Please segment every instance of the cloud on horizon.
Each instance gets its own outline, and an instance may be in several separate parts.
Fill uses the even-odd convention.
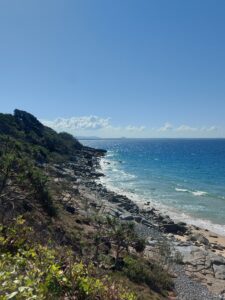
[[[119,132],[124,130],[128,132],[141,132],[145,130],[145,126],[137,126],[129,125],[122,127],[124,126],[113,126],[110,122],[111,118],[103,118],[96,116],[91,116],[74,117],[68,118],[58,118],[52,121],[46,120],[41,120],[45,125],[54,129],[57,131],[71,131],[69,132],[75,131],[76,135],[78,131],[97,131],[104,130],[115,131]]]
[[[87,130],[95,130],[103,128],[107,128],[110,127],[109,120],[110,122],[110,118],[102,118],[95,116],[85,116],[81,117],[62,118],[58,118],[52,121],[46,121],[44,120],[43,122],[45,125],[57,130],[57,129],[62,130],[60,129],[78,130],[82,129]]]
[[[48,120],[41,120],[45,125],[54,129],[57,131],[67,131],[77,136],[82,135],[97,135],[100,137],[118,137],[122,136],[131,137],[213,137],[222,132],[220,132],[218,127],[214,125],[210,126],[195,127],[185,124],[175,126],[169,122],[165,122],[163,126],[155,128],[148,128],[145,126],[137,126],[133,125],[119,126],[114,126],[111,121],[109,117],[105,118],[89,115],[91,116],[86,116],[66,118],[58,118],[52,121]]]
[[[162,127],[158,128],[159,133],[160,132],[164,132],[170,130],[174,129],[173,128],[173,125],[168,122],[166,122]]]

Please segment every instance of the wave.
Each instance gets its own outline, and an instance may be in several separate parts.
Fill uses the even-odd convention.
[[[193,195],[198,196],[203,196],[209,194],[207,192],[201,191],[196,191],[192,192]]]
[[[187,189],[179,188],[175,188],[175,191],[180,192],[190,193],[195,196],[203,196],[208,195],[208,193],[204,191],[198,191],[200,190],[194,191],[192,191]]]
[[[126,186],[126,188],[120,188],[116,186],[114,182],[106,179],[107,178],[101,176],[100,181],[107,189],[123,195],[126,196],[133,201],[142,208],[144,208],[144,203],[148,202],[149,200],[151,203],[151,207],[153,207],[164,215],[169,215],[171,219],[178,222],[180,221],[185,222],[190,225],[194,225],[204,229],[207,229],[215,233],[220,235],[225,236],[225,225],[217,224],[212,222],[212,221],[204,219],[196,218],[186,213],[180,211],[175,208],[170,207],[151,198],[150,197],[149,195],[145,197],[143,195],[139,195],[134,192],[128,191],[129,190]]]
[[[158,199],[152,198],[150,194],[141,194],[137,191],[135,187],[134,181],[133,179],[138,177],[125,171],[121,169],[117,160],[111,160],[111,157],[105,157],[100,160],[100,165],[103,172],[106,176],[99,178],[100,181],[107,189],[126,196],[136,203],[141,207],[144,207],[144,203],[150,201],[152,206],[163,214],[167,214],[175,221],[183,221],[190,225],[195,225],[201,228],[207,229],[218,234],[225,236],[225,225],[217,224],[212,222],[211,220],[198,218],[183,212],[178,209],[174,207],[169,207],[164,204],[159,202]],[[176,192],[185,193],[189,193],[196,197],[200,197],[208,194],[207,192],[198,190],[191,190],[180,187],[176,187],[175,190]]]
[[[102,158],[100,161],[100,166],[103,172],[107,172],[108,174],[110,171],[110,176],[113,177],[112,179],[123,181],[131,180],[137,177],[135,176],[137,175],[132,174],[121,169],[119,165],[122,162],[118,161],[115,161],[109,160],[106,158]],[[108,154],[107,157],[109,157]]]
[[[187,189],[177,188],[174,189],[178,192],[189,192]]]

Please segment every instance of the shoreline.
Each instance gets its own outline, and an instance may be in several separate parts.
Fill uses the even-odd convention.
[[[107,184],[101,182],[101,176],[99,180],[100,184],[104,186],[107,190],[108,191],[117,194],[117,195],[126,197],[135,203],[139,208],[142,212],[144,211],[148,212],[149,210],[154,211],[164,218],[168,218],[172,220],[172,222],[177,223],[185,223],[189,230],[191,230],[194,234],[198,233],[204,236],[215,249],[215,253],[219,254],[225,257],[225,235],[223,235],[210,229],[199,226],[190,222],[191,223],[184,222],[180,219],[171,217],[169,210],[167,214],[165,212],[161,212],[160,208],[151,204],[146,203],[146,202],[141,203],[140,201],[135,201],[135,199],[131,199],[134,197],[130,197],[125,193],[121,193],[115,189],[115,190],[107,186]],[[177,239],[183,242],[187,240],[185,235],[174,235]]]
[[[92,206],[96,209],[98,214],[120,219],[123,222],[133,222],[139,236],[145,238],[146,242],[145,256],[153,258],[163,244],[169,245],[169,255],[172,259],[173,274],[175,286],[175,291],[177,295],[176,300],[188,300],[201,299],[208,300],[225,299],[225,258],[224,254],[225,246],[225,239],[217,234],[183,222],[176,222],[167,215],[156,209],[147,205],[141,207],[128,197],[110,190],[101,183],[101,177],[105,177],[100,166],[101,157],[105,154],[99,155],[93,155],[91,164],[90,161],[87,166],[84,159],[76,162],[66,163],[60,168],[64,175],[71,177],[72,182],[77,194],[81,200],[89,204],[91,214]],[[179,251],[179,261],[174,260]]]
[[[106,169],[103,165],[107,165],[111,163],[111,161],[107,160],[106,157],[102,157],[99,163],[99,171],[103,172],[104,176],[99,179],[101,184],[111,191],[122,195],[127,197],[137,204],[142,210],[144,208],[146,202],[151,203],[147,206],[161,212],[162,214],[167,215],[175,222],[184,222],[188,224],[188,226],[195,226],[200,228],[204,231],[209,231],[219,236],[223,241],[222,242],[225,246],[224,242],[225,240],[225,224],[223,225],[211,222],[211,220],[194,218],[194,217],[187,214],[187,213],[176,210],[176,208],[171,209],[163,203],[158,204],[154,203],[154,201],[146,199],[142,200],[140,196],[126,192],[122,191],[114,186],[110,186],[107,182],[101,179],[107,176],[105,173]]]
[[[85,191],[85,197],[94,192],[99,205],[104,205],[103,213],[120,219],[123,221],[130,221],[135,222],[139,229],[141,235],[147,238],[147,251],[152,251],[156,247],[163,241],[168,242],[172,250],[174,255],[179,252],[182,258],[181,266],[175,265],[175,271],[178,275],[174,283],[178,282],[178,289],[182,295],[182,290],[186,288],[187,281],[192,280],[194,285],[200,283],[196,287],[196,293],[200,292],[203,286],[213,295],[201,297],[198,299],[225,299],[225,236],[216,233],[210,230],[206,229],[180,221],[175,221],[168,215],[155,208],[147,203],[141,205],[125,195],[111,190],[107,186],[102,184],[101,177],[105,176],[101,167],[101,158],[96,160],[94,168],[97,172],[101,172],[98,177],[89,181],[88,186],[89,192]],[[189,298],[184,298],[178,295],[178,299],[192,299],[189,294]],[[180,281],[180,280],[185,273],[188,277]],[[185,293],[190,294],[188,288]]]

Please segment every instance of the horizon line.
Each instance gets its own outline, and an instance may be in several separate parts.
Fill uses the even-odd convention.
[[[188,140],[193,139],[212,140],[225,139],[225,137],[114,137],[116,138],[110,137],[84,137],[74,136],[79,140],[127,140],[138,139],[142,140],[147,139],[190,139]]]

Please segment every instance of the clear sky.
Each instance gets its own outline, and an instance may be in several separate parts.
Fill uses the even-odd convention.
[[[225,137],[225,0],[219,0],[69,0],[0,0],[0,112],[13,112],[15,107],[31,112],[50,126],[59,130],[66,130],[77,135],[148,137]]]

